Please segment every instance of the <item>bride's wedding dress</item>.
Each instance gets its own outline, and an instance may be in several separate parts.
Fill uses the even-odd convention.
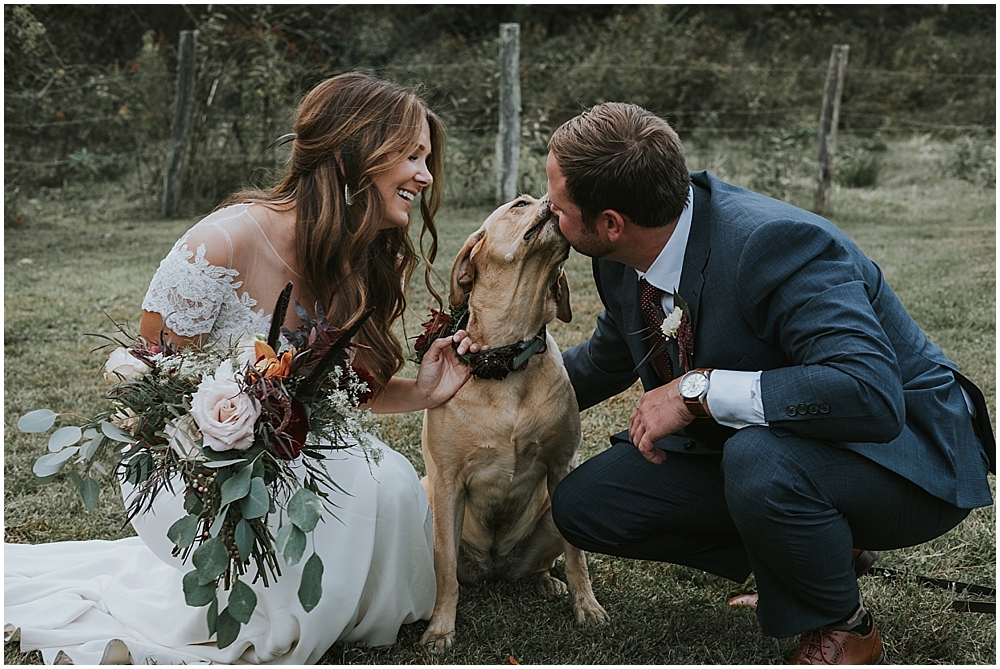
[[[372,436],[370,440],[382,453],[380,464],[369,463],[359,448],[331,452],[327,470],[347,494],[330,493],[336,507],[315,529],[315,548],[324,562],[322,596],[317,607],[307,614],[296,595],[305,559],[293,567],[280,560],[282,576],[268,587],[252,583],[259,604],[233,644],[220,650],[208,634],[205,608],[185,604],[181,577],[194,566],[172,557],[166,528],[183,515],[182,499],[165,491],[158,495],[153,511],[132,521],[138,536],[116,541],[90,541],[4,546],[4,616],[6,641],[19,641],[22,652],[40,650],[46,663],[270,663],[309,664],[317,662],[329,647],[339,641],[381,646],[394,643],[400,625],[429,617],[435,600],[431,522],[427,498],[409,461]],[[177,242],[156,273],[143,304],[144,309],[174,316],[165,320],[176,333],[189,336],[210,331],[210,340],[223,341],[266,330],[269,319],[246,294],[238,292],[242,284],[236,271],[213,266],[205,260],[204,245],[189,251],[188,238],[195,231],[226,234],[225,227],[251,214],[243,204],[214,213]],[[220,593],[220,610],[225,604],[225,593]]]

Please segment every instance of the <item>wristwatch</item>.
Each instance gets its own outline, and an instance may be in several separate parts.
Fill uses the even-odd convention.
[[[709,388],[712,369],[700,368],[688,372],[682,376],[679,385],[679,393],[685,405],[694,416],[710,416],[707,406],[707,395]]]

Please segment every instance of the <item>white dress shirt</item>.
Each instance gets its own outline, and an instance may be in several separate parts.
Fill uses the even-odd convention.
[[[761,372],[721,370],[716,369],[712,371],[707,400],[708,408],[714,420],[721,424],[738,429],[751,425],[767,425],[764,416],[760,387]],[[664,292],[661,305],[665,314],[670,314],[674,307],[674,294],[680,284],[684,256],[692,223],[694,188],[689,186],[688,202],[679,219],[675,230],[657,257],[645,273],[637,271],[638,276]]]

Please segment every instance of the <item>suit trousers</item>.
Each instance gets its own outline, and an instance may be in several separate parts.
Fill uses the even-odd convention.
[[[660,466],[647,462],[632,444],[619,443],[584,462],[559,484],[552,499],[553,519],[567,541],[586,551],[687,565],[742,583],[753,571],[760,597],[757,614],[763,632],[773,637],[787,637],[843,620],[857,608],[859,592],[851,555],[851,549],[886,550],[915,545],[940,536],[961,522],[970,513],[931,495],[913,483],[857,453],[829,444],[754,425],[740,430],[726,442],[721,455],[697,455],[669,452]]]

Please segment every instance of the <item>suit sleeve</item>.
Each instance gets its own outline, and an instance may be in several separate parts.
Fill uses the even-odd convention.
[[[609,308],[602,283],[599,261],[593,260],[594,279],[605,310],[598,316],[595,330],[589,339],[563,353],[564,362],[581,410],[591,407],[629,388],[639,376],[634,370],[635,363],[617,320]]]
[[[821,227],[794,221],[774,221],[758,227],[749,237],[739,260],[737,275],[740,304],[745,318],[761,338],[778,346],[793,365],[762,372],[761,389],[765,418],[769,424],[801,436],[834,441],[887,443],[900,434],[905,418],[903,387],[895,353],[871,303],[880,289],[881,273],[863,271],[867,259],[846,247]]]

